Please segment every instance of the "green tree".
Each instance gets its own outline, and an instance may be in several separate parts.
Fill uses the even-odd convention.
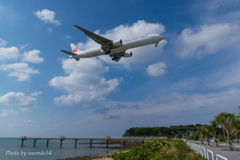
[[[200,127],[198,127],[195,133],[195,135],[198,135],[200,137],[199,140],[201,143],[202,145],[203,143],[203,139],[202,128]]]
[[[205,125],[201,127],[201,133],[199,133],[203,135],[202,136],[206,138],[207,144],[209,147],[209,139],[210,135],[207,129],[207,126]]]
[[[215,146],[218,147],[217,144],[217,139],[216,141],[217,135],[218,126],[217,128],[217,122],[213,120],[214,121],[210,121],[211,125],[207,126],[206,127],[208,133],[213,137],[214,137]]]
[[[225,129],[227,133],[229,148],[227,149],[231,150],[233,149],[230,142],[230,132],[229,127],[230,121],[234,118],[234,114],[223,112],[221,113],[216,116],[215,117],[215,122],[216,120],[217,124],[221,124],[224,129],[224,131]]]
[[[236,117],[240,118],[240,106],[238,106],[238,108],[239,110],[237,114],[239,115],[237,116]]]
[[[238,141],[238,137],[237,136],[240,130],[240,120],[239,119],[235,117],[236,118],[234,118],[230,121],[230,125],[231,131],[234,135],[235,133],[235,136],[238,144],[239,142]]]

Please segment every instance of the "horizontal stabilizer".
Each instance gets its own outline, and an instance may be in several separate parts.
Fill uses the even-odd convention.
[[[73,56],[77,55],[77,54],[67,51],[63,50],[59,50],[65,53]]]

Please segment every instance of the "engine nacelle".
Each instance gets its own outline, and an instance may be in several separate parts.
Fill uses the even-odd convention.
[[[120,39],[121,40],[117,40],[113,41],[113,46],[117,47],[122,45],[122,40]]]
[[[132,52],[125,52],[123,56],[123,57],[128,58],[128,57],[132,57]]]

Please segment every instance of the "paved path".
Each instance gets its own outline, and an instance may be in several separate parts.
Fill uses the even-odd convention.
[[[222,156],[227,158],[229,160],[240,160],[240,151],[227,151],[222,149],[226,149],[225,148],[213,147],[208,146],[197,143],[199,145],[202,147],[203,147],[212,151],[213,151],[215,157],[217,153],[218,154]],[[218,159],[222,160],[221,158]],[[190,143],[195,143],[193,142],[192,142]]]

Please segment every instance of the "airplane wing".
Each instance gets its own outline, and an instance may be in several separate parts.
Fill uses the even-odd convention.
[[[74,25],[74,26],[83,32],[84,32],[85,36],[86,35],[97,43],[100,44],[105,47],[110,48],[115,48],[113,45],[113,41],[98,35],[83,28],[76,25]]]
[[[59,50],[67,54],[68,54],[73,56],[78,54],[76,54],[68,51],[63,50]]]

